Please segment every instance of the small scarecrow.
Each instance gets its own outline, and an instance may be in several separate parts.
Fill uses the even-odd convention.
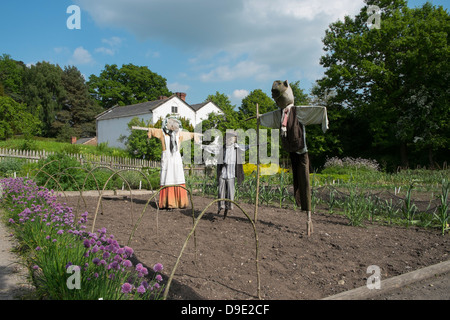
[[[235,181],[239,184],[243,182],[244,178],[243,163],[244,160],[242,152],[244,152],[250,147],[237,144],[237,133],[232,130],[227,130],[224,145],[219,145],[217,139],[209,145],[201,145],[202,149],[209,153],[217,155],[217,172],[218,194],[218,199],[228,199],[234,201],[235,189]],[[224,208],[224,219],[226,218],[229,210],[233,210],[234,207],[232,202],[228,201],[218,201],[218,215]]]

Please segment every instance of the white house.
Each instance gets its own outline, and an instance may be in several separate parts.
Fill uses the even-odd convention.
[[[176,93],[170,97],[161,96],[158,100],[151,101],[125,106],[115,106],[96,116],[97,144],[107,142],[109,147],[114,147],[125,148],[125,145],[119,141],[120,136],[125,136],[129,135],[128,124],[135,116],[147,123],[148,121],[152,124],[156,123],[161,118],[165,118],[168,114],[183,117],[189,120],[193,127],[194,127],[202,121],[208,118],[208,115],[213,112],[223,114],[220,108],[212,102],[190,105],[185,101],[186,93]]]

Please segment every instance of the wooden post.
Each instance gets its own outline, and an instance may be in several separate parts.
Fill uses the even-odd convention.
[[[260,165],[259,152],[259,105],[257,102],[256,107],[256,111],[257,127],[256,131],[257,145],[257,174],[256,189],[255,208],[254,218],[255,224],[257,221],[258,208],[259,198],[259,182],[260,168],[259,163]]]

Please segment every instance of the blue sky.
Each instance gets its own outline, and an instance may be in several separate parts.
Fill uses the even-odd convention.
[[[234,105],[240,106],[242,98],[254,89],[261,89],[269,95],[273,80],[300,81],[301,87],[308,93],[314,82],[324,74],[319,62],[323,45],[321,40],[329,24],[348,15],[356,15],[364,4],[363,0],[286,0],[282,1],[264,0],[57,0],[23,1],[25,0],[3,1],[0,13],[0,54],[5,53],[27,64],[46,61],[62,66],[75,65],[87,79],[92,74],[99,75],[106,64],[133,64],[146,67],[167,79],[168,89],[174,92],[187,92],[186,101],[191,104],[203,102],[209,94],[217,92],[226,94]],[[81,29],[68,29],[67,22],[73,13],[66,10],[71,5],[77,5],[81,10]],[[449,0],[431,0],[432,5],[441,5],[448,10]],[[407,1],[410,7],[420,6],[427,1]]]

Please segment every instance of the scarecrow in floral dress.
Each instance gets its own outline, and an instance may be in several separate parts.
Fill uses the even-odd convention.
[[[156,137],[161,140],[162,146],[160,182],[160,186],[170,186],[160,190],[159,204],[159,208],[164,209],[186,208],[189,204],[189,200],[185,184],[184,168],[180,151],[180,146],[183,141],[187,141],[193,139],[199,142],[199,134],[185,131],[182,131],[182,126],[180,121],[172,116],[163,120],[162,129],[152,128],[148,128],[148,138]]]

